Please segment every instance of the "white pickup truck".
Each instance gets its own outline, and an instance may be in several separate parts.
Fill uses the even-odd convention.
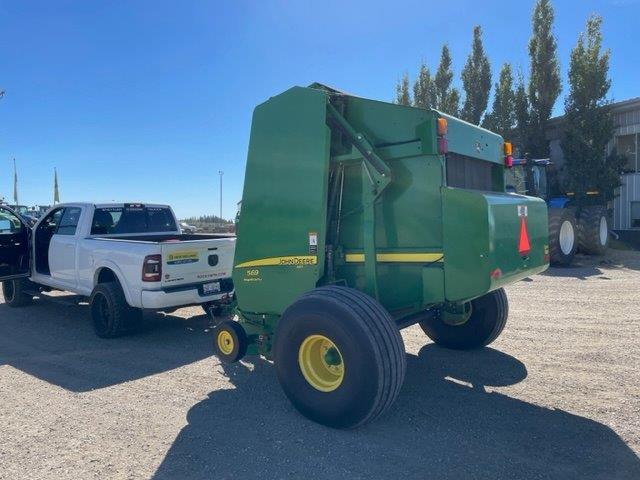
[[[68,203],[55,205],[30,229],[18,214],[6,206],[0,206],[0,274],[5,302],[12,307],[28,306],[40,292],[53,289],[68,291],[90,298],[90,310],[96,334],[101,337],[115,337],[132,329],[140,319],[143,310],[170,311],[183,306],[200,304],[212,312],[233,293],[232,272],[235,243],[235,237],[219,235],[191,235],[182,233],[172,209],[166,205]]]

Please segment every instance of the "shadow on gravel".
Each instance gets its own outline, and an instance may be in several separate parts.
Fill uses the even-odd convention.
[[[597,422],[565,412],[541,407],[488,390],[484,387],[515,384],[527,376],[526,367],[515,358],[489,348],[473,352],[452,352],[430,344],[422,349],[418,356],[409,355],[406,381],[397,403],[386,416],[371,424],[353,431],[336,431],[316,425],[297,414],[280,391],[272,365],[259,359],[255,364],[224,366],[224,371],[234,385],[234,389],[211,392],[209,398],[194,406],[188,413],[188,425],[181,431],[155,474],[155,480],[183,478],[195,479],[310,478],[453,478],[552,478],[565,479],[618,478],[640,478],[640,460],[611,429]]]
[[[206,332],[210,323],[209,317],[204,315],[186,319],[168,315],[156,314],[146,315],[141,331],[129,336],[106,340],[95,337],[89,316],[88,307],[74,304],[71,296],[63,302],[59,301],[39,300],[32,306],[12,310],[1,302],[0,310],[0,365],[7,364],[45,381],[71,391],[82,392],[106,387],[156,374],[198,361],[212,355],[211,338]]]
[[[569,278],[576,278],[584,280],[591,277],[597,277],[605,280],[609,279],[603,270],[607,270],[623,268],[634,270],[640,270],[640,252],[628,251],[618,251],[610,249],[606,256],[596,256],[576,255],[571,265],[567,267],[551,267],[540,275]]]

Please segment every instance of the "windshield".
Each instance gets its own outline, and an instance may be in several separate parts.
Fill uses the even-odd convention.
[[[149,207],[139,204],[131,205],[96,208],[92,224],[91,235],[150,233],[155,232],[174,232],[178,230],[175,220],[169,207]]]

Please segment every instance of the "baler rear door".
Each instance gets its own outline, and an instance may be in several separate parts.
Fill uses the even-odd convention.
[[[445,296],[448,301],[465,301],[479,296],[513,282],[543,271],[549,266],[547,208],[542,199],[521,195],[479,191],[445,187],[443,191],[443,227],[445,283]]]

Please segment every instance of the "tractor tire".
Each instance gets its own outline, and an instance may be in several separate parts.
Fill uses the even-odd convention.
[[[280,320],[275,334],[274,357],[277,376],[285,394],[300,413],[313,421],[334,428],[355,428],[373,420],[387,411],[397,397],[403,383],[406,369],[406,358],[403,341],[396,324],[387,311],[376,300],[361,292],[347,287],[325,286],[313,290],[303,295],[287,308]]]
[[[427,321],[421,322],[420,326],[429,338],[437,344],[450,349],[465,350],[480,348],[490,344],[500,335],[506,324],[508,316],[508,301],[505,290],[501,288],[471,301],[471,314],[467,321],[461,324],[453,325],[444,322],[440,316],[434,317]]]
[[[549,245],[550,263],[555,266],[567,266],[571,264],[577,250],[578,244],[576,231],[577,231],[575,216],[574,211],[567,209],[552,209],[549,209]]]
[[[603,255],[608,247],[609,239],[607,213],[603,206],[593,206],[591,207],[586,207],[582,209],[578,223],[578,247],[581,252],[591,255]]]
[[[94,330],[97,336],[101,338],[114,338],[129,333],[139,326],[142,318],[142,311],[129,306],[119,283],[115,282],[99,283],[94,289],[90,298],[90,307]]]
[[[17,279],[9,280],[2,282],[2,289],[4,300],[7,306],[14,308],[18,308],[30,305],[33,303],[33,295],[29,293],[24,293],[32,285],[30,281],[24,278],[19,278]]]

